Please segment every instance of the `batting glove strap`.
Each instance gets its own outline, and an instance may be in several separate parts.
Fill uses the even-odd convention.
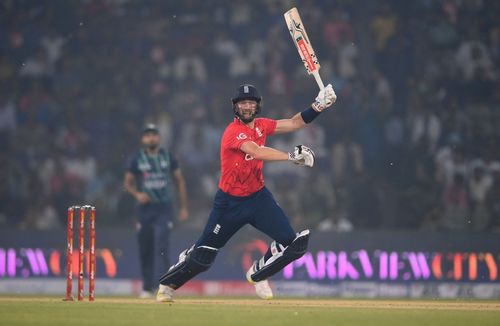
[[[302,155],[300,155],[300,157],[293,152],[289,152],[288,155],[288,160],[293,162],[297,164],[299,163],[296,163],[302,159]]]

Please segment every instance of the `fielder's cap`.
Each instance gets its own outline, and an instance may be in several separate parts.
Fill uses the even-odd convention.
[[[144,125],[143,131],[142,133],[144,134],[149,132],[158,133],[159,133],[159,129],[158,128],[155,124],[151,123]]]

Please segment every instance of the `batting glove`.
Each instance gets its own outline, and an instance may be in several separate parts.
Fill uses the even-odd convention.
[[[336,100],[337,96],[331,84],[328,84],[325,88],[319,91],[318,95],[315,100],[315,101],[311,106],[315,111],[320,112],[332,105]]]
[[[294,152],[292,152],[288,153],[288,160],[292,161],[295,164],[302,166],[312,167],[314,165],[315,157],[314,153],[311,149],[306,146],[302,145],[298,145],[294,147]]]

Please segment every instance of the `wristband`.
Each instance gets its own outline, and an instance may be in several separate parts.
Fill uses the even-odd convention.
[[[321,112],[318,112],[310,107],[301,112],[301,116],[304,122],[307,124],[313,121]]]

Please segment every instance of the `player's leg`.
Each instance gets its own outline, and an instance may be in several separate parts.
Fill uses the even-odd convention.
[[[275,241],[273,241],[265,255],[259,260],[254,262],[247,274],[247,278],[250,278],[252,282],[257,282],[265,280],[281,270],[290,263],[304,255],[307,249],[308,242],[310,233],[309,230],[304,230],[299,233],[297,233],[293,241],[287,247]]]
[[[142,287],[143,293],[151,292],[153,289],[154,260],[154,227],[150,223],[138,222],[138,231],[137,236],[138,238],[139,256],[141,267],[141,272],[143,284]]]
[[[170,265],[169,253],[170,251],[170,237],[172,226],[172,222],[166,220],[164,216],[155,223],[154,236],[154,240],[155,246],[154,251],[155,255],[154,270],[154,281],[153,287],[158,288],[159,283],[158,281],[161,276]]]
[[[172,301],[173,290],[174,291],[183,285],[188,281],[200,273],[209,269],[216,257],[218,249],[216,248],[205,246],[197,246],[193,245],[193,246],[183,251],[179,256],[179,260],[175,265],[171,266],[167,272],[160,278],[160,284],[157,296],[157,301],[163,302],[168,301]]]
[[[291,262],[299,258],[306,252],[309,236],[309,229],[296,234],[293,230],[288,219],[283,211],[276,202],[271,193],[265,187],[259,197],[259,205],[252,223],[254,227],[268,235],[274,240],[265,255],[259,260],[254,263],[247,273],[247,278],[254,282],[259,282],[265,280],[271,276],[278,272]]]
[[[244,210],[235,209],[239,203],[231,201],[231,197],[219,192],[216,197],[209,219],[201,236],[193,246],[183,251],[179,256],[179,261],[168,270],[160,279],[160,288],[157,298],[158,301],[171,301],[172,292],[200,273],[208,270],[214,261],[219,249],[224,246],[227,242],[247,221],[245,217]],[[165,293],[164,297],[159,294]]]
[[[177,289],[198,274],[210,268],[220,248],[223,247],[236,231],[240,229],[244,224],[237,223],[237,219],[231,220],[232,213],[225,210],[213,209],[211,213],[207,224],[201,236],[193,246],[183,251],[179,256],[179,260],[175,265],[171,266],[167,272],[160,279],[160,284],[170,286],[173,290]]]

